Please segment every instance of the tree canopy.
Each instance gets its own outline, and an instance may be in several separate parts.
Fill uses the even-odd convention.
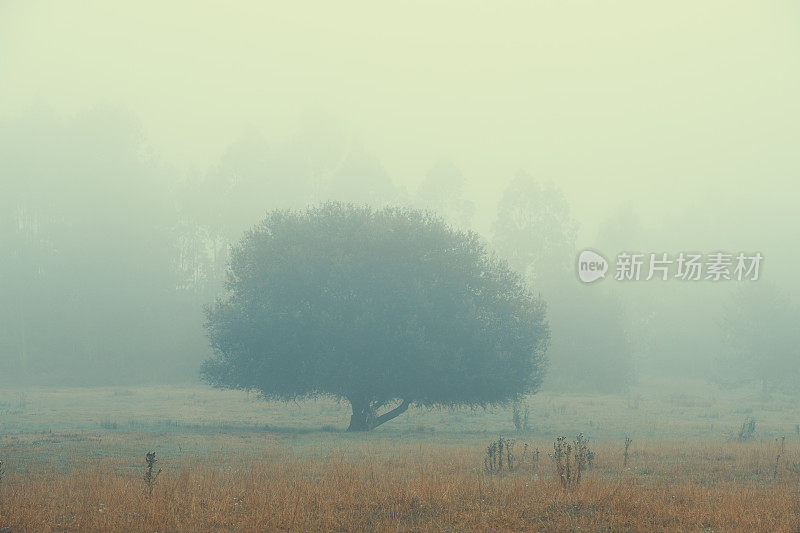
[[[353,412],[349,430],[368,430],[404,412],[411,403],[424,406],[485,405],[504,402],[538,389],[545,370],[549,334],[543,301],[534,296],[515,272],[489,252],[477,234],[453,229],[432,213],[406,208],[373,209],[337,203],[329,203],[303,211],[272,211],[232,248],[225,295],[207,308],[207,328],[214,356],[204,364],[203,377],[214,386],[258,390],[267,398],[288,400],[306,396],[328,395],[351,402]]]

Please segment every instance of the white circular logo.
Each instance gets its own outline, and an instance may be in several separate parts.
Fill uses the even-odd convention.
[[[609,266],[607,260],[599,254],[590,250],[586,250],[581,252],[578,258],[578,274],[581,281],[585,283],[591,283],[604,278]]]

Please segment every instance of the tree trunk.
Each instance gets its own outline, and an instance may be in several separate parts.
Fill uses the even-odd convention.
[[[347,430],[348,432],[363,431],[369,431],[388,421],[393,419],[403,413],[408,409],[409,403],[407,400],[402,400],[401,404],[378,417],[376,410],[386,402],[376,402],[362,401],[350,399],[352,408],[352,412],[350,424]]]
[[[350,424],[347,430],[349,432],[360,431],[369,431],[372,427],[372,422],[375,418],[375,412],[374,410],[368,401],[360,401],[351,399],[352,412]]]

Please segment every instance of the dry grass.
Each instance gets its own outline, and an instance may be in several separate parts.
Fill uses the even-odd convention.
[[[72,389],[5,389],[0,392],[0,456],[5,474],[0,482],[0,531],[99,530],[149,531],[264,530],[629,530],[800,531],[800,400],[745,390],[728,391],[704,384],[670,384],[658,388],[651,383],[625,395],[577,395],[542,393],[528,399],[531,415],[529,431],[515,432],[512,409],[436,411],[413,409],[394,422],[362,436],[342,432],[348,417],[347,406],[326,400],[285,404],[261,401],[242,392],[210,390],[199,386]],[[558,435],[574,436],[579,430],[587,434],[596,457],[578,486],[564,491],[549,453]],[[487,474],[484,460],[487,446],[500,435],[516,440],[516,455],[528,444],[528,462],[510,472]],[[157,451],[160,474],[150,496],[145,480],[145,452]],[[752,440],[737,443],[737,433],[748,416],[758,421]],[[625,434],[634,438],[624,467]],[[541,451],[535,465],[532,450]]]
[[[787,443],[774,480],[775,442],[677,445],[632,445],[627,469],[623,467],[622,443],[597,445],[594,465],[579,486],[566,492],[554,474],[552,459],[542,452],[537,465],[530,461],[511,474],[487,475],[483,467],[484,448],[475,446],[445,446],[421,443],[402,445],[401,449],[385,443],[351,443],[347,449],[333,450],[321,457],[300,458],[284,447],[256,456],[164,460],[159,463],[165,469],[149,497],[143,480],[144,458],[138,459],[142,468],[131,466],[137,459],[81,459],[66,470],[55,464],[28,465],[27,471],[8,474],[0,486],[0,525],[22,530],[125,530],[129,531],[266,530],[598,530],[607,528],[642,531],[673,530],[726,530],[797,531],[800,525],[800,445]],[[536,443],[545,452],[546,443]]]

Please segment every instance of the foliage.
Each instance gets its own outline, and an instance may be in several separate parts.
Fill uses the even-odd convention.
[[[215,386],[259,390],[265,397],[288,400],[306,396],[329,395],[348,401],[353,409],[350,429],[371,429],[405,411],[411,403],[425,406],[484,405],[504,402],[538,389],[544,372],[549,331],[545,321],[544,304],[527,289],[521,278],[488,251],[477,234],[454,230],[432,214],[412,209],[386,208],[381,210],[331,203],[303,211],[273,211],[232,249],[226,294],[208,308],[206,325],[215,356],[204,364],[203,377]],[[379,416],[377,410],[394,405],[393,409]]]

